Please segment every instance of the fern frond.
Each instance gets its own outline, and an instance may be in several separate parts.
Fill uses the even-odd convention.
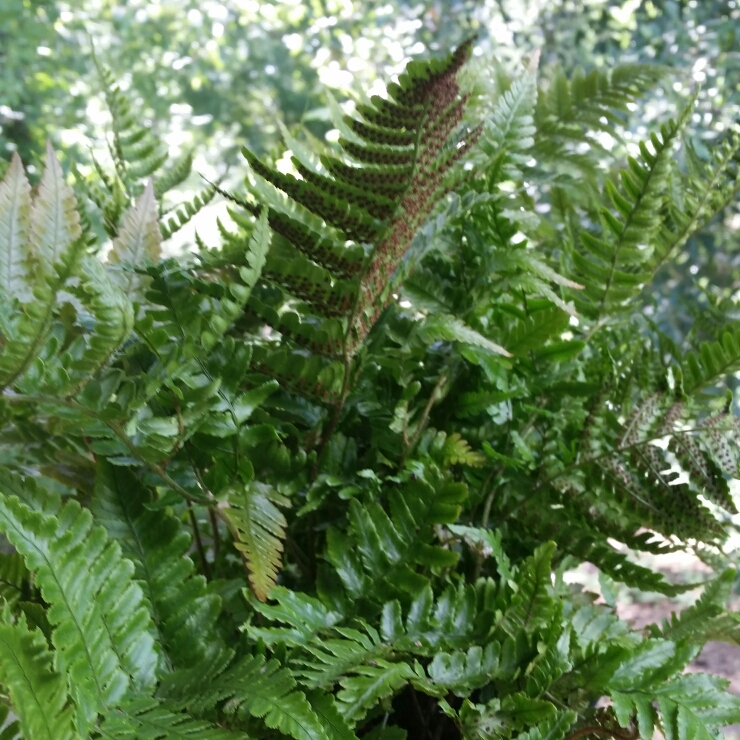
[[[629,158],[629,168],[620,171],[622,187],[621,191],[613,181],[607,179],[604,196],[618,215],[606,206],[601,208],[602,231],[599,237],[585,231],[580,236],[583,252],[572,252],[573,263],[584,287],[585,298],[575,297],[576,308],[590,318],[597,318],[605,312],[615,312],[651,278],[650,268],[655,240],[662,231],[661,210],[675,143],[688,119],[693,105],[693,100],[678,119],[662,126],[660,136],[653,134],[649,141],[652,151],[645,142],[640,144],[641,160]]]
[[[295,680],[289,671],[283,668],[274,660],[266,662],[262,656],[247,656],[226,667],[231,658],[227,653],[212,660],[211,665],[173,674],[168,681],[166,691],[175,705],[181,705],[197,716],[211,712],[216,708],[228,717],[232,716],[242,720],[251,717],[258,718],[268,727],[298,740],[323,740],[325,736],[335,737],[324,724],[311,706],[304,693],[295,689]]]
[[[689,238],[729,205],[735,199],[740,188],[740,172],[738,168],[738,155],[740,151],[740,134],[736,131],[713,150],[710,161],[706,163],[699,160],[693,147],[686,141],[686,147],[689,170],[685,175],[678,175],[679,183],[679,196],[671,201],[669,208],[671,222],[658,244],[653,260],[653,270],[657,269],[676,253],[687,242]]]
[[[436,313],[422,322],[417,331],[418,335],[427,345],[439,340],[454,341],[477,346],[499,355],[510,357],[510,353],[505,349],[473,329],[467,326],[459,319],[453,316]]]
[[[328,630],[341,620],[342,615],[331,610],[319,600],[308,595],[290,590],[280,586],[274,586],[270,592],[270,599],[277,601],[276,605],[267,604],[253,598],[249,599],[257,612],[272,623],[276,622],[286,624],[286,627],[262,627],[251,622],[244,627],[253,638],[263,640],[267,646],[278,644],[294,647],[305,644],[321,632]]]
[[[25,618],[22,614],[14,624],[7,606],[0,617],[0,676],[4,686],[8,687],[13,708],[18,717],[25,737],[35,740],[73,740],[78,737],[74,725],[74,712],[69,700],[66,677],[55,667],[54,655],[49,649],[44,635],[38,630],[29,630]]]
[[[724,471],[732,472],[737,465],[737,456],[728,445],[725,437],[732,432],[734,422],[725,414],[702,418],[706,411],[690,404],[674,403],[659,393],[637,402],[627,421],[618,420],[613,411],[602,407],[587,422],[586,440],[589,451],[576,466],[580,471],[556,481],[566,508],[563,532],[567,530],[569,518],[575,517],[585,533],[595,525],[601,536],[605,532],[615,535],[608,521],[616,516],[625,534],[645,526],[663,534],[709,542],[723,536],[722,527],[709,509],[701,503],[700,494],[727,511],[735,512],[735,505],[730,495]],[[600,492],[589,513],[576,514],[585,486]],[[570,544],[579,543],[579,548],[589,549],[588,538],[569,537]]]
[[[678,678],[661,686],[625,686],[623,691],[611,690],[610,695],[619,724],[624,728],[632,726],[633,718],[637,719],[641,740],[648,740],[658,726],[668,740],[674,740],[683,736],[699,737],[708,739],[716,736],[720,727],[737,721],[740,716],[740,699],[724,691],[729,684],[727,680],[704,674],[690,674]],[[660,714],[653,708],[656,701]]]
[[[135,205],[123,215],[118,236],[113,242],[112,248],[108,256],[108,262],[117,265],[124,263],[130,266],[142,267],[146,261],[157,262],[161,252],[161,236],[158,223],[158,214],[152,181],[150,180]],[[138,296],[144,287],[140,276],[130,271],[112,270],[111,275],[116,283],[129,295]]]
[[[245,733],[224,730],[207,721],[194,718],[176,708],[169,708],[166,703],[147,697],[142,697],[127,702],[122,706],[110,713],[98,729],[102,737],[111,740],[249,740]]]
[[[73,190],[65,181],[62,169],[50,142],[47,142],[45,169],[31,211],[31,225],[29,239],[29,247],[30,253],[44,272],[50,272],[55,264],[64,256],[72,244],[78,240],[82,234],[79,215],[76,208],[76,200]]]
[[[51,326],[56,295],[74,273],[85,249],[73,192],[66,183],[59,163],[52,149],[48,145],[46,164],[37,196],[32,200],[28,233],[20,235],[26,242],[24,247],[28,260],[36,269],[32,285],[34,301],[22,305],[20,310],[12,316],[0,316],[0,329],[6,337],[0,358],[0,385],[11,385],[26,372],[41,351]],[[18,170],[14,166],[5,176],[18,179]],[[10,219],[8,226],[14,229],[17,216]],[[14,210],[23,209],[22,198]],[[21,181],[16,187],[24,188]]]
[[[76,689],[75,701],[86,720],[91,721],[96,714],[116,705],[123,697],[129,685],[145,689],[152,688],[158,657],[149,631],[151,623],[140,588],[132,580],[132,565],[121,557],[120,548],[108,539],[103,528],[92,528],[92,516],[73,501],[62,507],[58,497],[41,498],[34,485],[5,474],[8,480],[34,507],[24,504],[17,496],[4,494],[0,500],[0,529],[26,560],[27,567],[33,570],[45,601],[51,605],[47,616],[54,627],[52,641]],[[2,489],[9,490],[5,481]]]
[[[537,129],[532,155],[536,160],[557,163],[566,162],[590,173],[596,166],[593,158],[579,154],[576,145],[584,140],[584,134],[597,131],[604,131],[613,135],[617,126],[625,121],[629,106],[658,84],[668,71],[664,66],[645,64],[624,64],[609,70],[595,69],[587,73],[578,67],[569,79],[560,68],[549,82],[548,90],[539,93],[535,114],[535,121]],[[599,147],[595,138],[588,138],[589,147],[598,151]]]
[[[694,605],[680,612],[674,612],[669,619],[664,619],[661,625],[653,624],[647,628],[653,637],[660,637],[676,642],[683,641],[696,642],[703,645],[708,641],[740,642],[740,617],[737,613],[725,611],[725,605],[730,595],[735,576],[735,570],[729,569],[708,583],[701,596]]]
[[[25,303],[32,297],[31,290],[32,286],[30,256],[27,245],[30,232],[31,190],[18,154],[14,153],[11,159],[11,163],[0,183],[0,286],[6,301],[16,298]]]
[[[400,490],[389,493],[391,516],[376,501],[364,506],[354,499],[350,502],[351,535],[348,536],[333,528],[328,531],[326,558],[333,565],[351,598],[380,598],[383,602],[407,594],[416,594],[428,581],[411,566],[418,565],[427,568],[439,568],[452,565],[457,561],[457,554],[433,544],[433,525],[454,523],[467,493],[464,485],[441,481],[434,487],[425,481],[419,480],[405,484]]]
[[[151,497],[134,474],[124,468],[114,468],[109,464],[99,461],[94,497],[91,509],[97,521],[105,527],[109,537],[120,545],[123,555],[135,564],[134,574],[150,604],[152,617],[167,670],[192,667],[216,654],[224,646],[215,629],[221,606],[219,597],[208,592],[205,577],[194,574],[195,567],[188,553],[192,539],[176,517],[161,509],[150,510]]]
[[[295,162],[301,180],[282,174],[262,163],[249,150],[243,150],[256,176],[259,195],[270,202],[270,223],[283,240],[282,269],[269,271],[269,277],[295,296],[312,303],[313,310],[324,316],[341,316],[346,319],[344,350],[354,353],[390,298],[388,282],[406,252],[416,232],[448,188],[446,171],[463,156],[479,132],[458,132],[466,99],[460,98],[456,75],[471,50],[468,42],[443,61],[410,64],[398,83],[389,87],[390,99],[375,98],[357,109],[362,119],[346,119],[343,124],[347,138],[339,141],[347,160],[328,156],[320,158],[321,170]],[[305,254],[321,271],[308,269],[307,261],[292,277],[284,272],[297,262],[289,256],[290,251]],[[266,193],[265,181],[288,196],[282,201]],[[343,293],[334,283],[342,276],[356,276]],[[321,237],[323,229],[316,216],[330,226],[335,236]],[[365,254],[360,244],[367,243],[369,257],[359,262],[356,257]],[[369,166],[351,165],[352,159]],[[333,269],[342,271],[331,279]]]
[[[475,645],[464,651],[456,651],[452,653],[437,652],[427,668],[428,679],[413,681],[414,685],[426,693],[442,697],[450,693],[466,698],[473,691],[491,683],[497,676],[501,659],[501,645],[495,641],[483,647]]]
[[[552,557],[555,551],[555,543],[549,542],[542,545],[525,561],[517,578],[518,590],[504,616],[504,627],[512,634],[516,634],[521,630],[529,632],[548,625],[557,612],[557,603],[550,594],[551,582],[550,578]]]
[[[79,334],[61,354],[47,360],[42,385],[43,392],[53,395],[72,396],[92,381],[129,337],[134,327],[134,313],[132,304],[126,294],[112,282],[105,268],[94,256],[84,256],[81,262],[78,284],[70,287],[69,292],[78,298],[83,309],[77,320],[87,330]],[[107,399],[98,396],[96,405],[100,409]],[[85,403],[90,398],[95,398],[94,394],[85,398]]]
[[[153,179],[155,198],[160,201],[166,193],[184,182],[191,173],[193,161],[193,151],[188,151],[180,160],[159,175]]]
[[[216,192],[214,187],[208,186],[195,195],[190,200],[178,205],[173,216],[168,211],[166,223],[164,219],[160,225],[161,236],[163,240],[168,239],[185,225],[212,200]],[[157,181],[154,184],[156,198],[157,186]]]
[[[532,56],[524,73],[512,82],[508,90],[501,94],[487,120],[482,137],[481,148],[488,157],[488,177],[491,184],[507,179],[519,180],[521,168],[531,156],[528,152],[534,144],[536,131],[534,123],[534,113],[538,95],[536,74],[539,60],[538,50]]]
[[[231,492],[228,498],[229,506],[225,513],[238,535],[235,546],[244,556],[249,567],[249,577],[251,586],[257,598],[263,601],[267,599],[282,566],[282,551],[287,523],[280,509],[289,506],[289,500],[267,484],[254,481],[245,481],[240,488]]]
[[[719,341],[702,343],[698,352],[689,353],[682,365],[684,382],[684,390],[690,395],[704,388],[710,387],[728,375],[740,369],[740,327],[732,327],[728,330],[723,332]]]

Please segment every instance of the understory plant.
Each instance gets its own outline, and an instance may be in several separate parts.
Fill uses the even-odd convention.
[[[190,158],[169,165],[156,137],[101,66],[112,123],[108,159],[69,183],[50,145],[42,178],[32,191],[18,156],[8,164],[0,188],[0,530],[9,545],[0,557],[0,655],[4,740],[293,738],[297,740],[653,739],[708,740],[740,718],[740,701],[719,677],[684,671],[709,640],[738,641],[740,617],[725,607],[736,575],[724,547],[736,510],[732,490],[738,462],[736,406],[725,388],[740,365],[740,330],[726,314],[700,345],[664,334],[652,278],[737,195],[740,137],[729,132],[704,160],[684,134],[694,101],[638,144],[626,139],[628,111],[667,71],[638,64],[538,79],[536,57],[513,79],[496,66],[468,63],[472,41],[443,59],[412,63],[384,97],[359,98],[351,116],[336,115],[336,146],[287,129],[280,168],[243,150],[250,171],[238,193],[211,184],[193,202],[172,210],[164,198],[190,172]],[[669,596],[701,588],[696,604],[639,631],[618,618],[612,597],[619,585]],[[162,258],[162,243],[217,192],[231,200],[231,224],[219,223],[220,245],[204,244],[177,258]],[[715,574],[703,583],[671,583],[635,555],[693,551]],[[567,572],[586,561],[599,568],[604,599],[570,582]]]

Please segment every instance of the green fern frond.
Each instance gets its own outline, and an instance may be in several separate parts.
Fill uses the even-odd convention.
[[[220,599],[207,591],[205,577],[194,574],[195,567],[188,553],[192,539],[175,516],[161,509],[150,510],[151,497],[134,474],[124,468],[113,468],[110,464],[99,463],[94,496],[91,509],[97,521],[105,527],[109,537],[120,545],[123,555],[135,565],[134,574],[150,604],[152,617],[162,651],[166,669],[193,667],[213,656],[223,645],[214,629],[220,611]]]
[[[166,683],[166,693],[175,705],[181,705],[197,716],[207,714],[218,708],[219,713],[242,721],[251,716],[260,719],[267,727],[299,740],[321,740],[325,737],[336,737],[335,733],[330,731],[315,712],[303,692],[296,690],[296,683],[291,673],[274,660],[267,661],[261,656],[247,656],[229,665],[230,655],[224,654],[217,657],[207,666],[173,674]]]
[[[728,330],[723,332],[719,341],[702,343],[698,352],[691,352],[682,364],[683,372],[683,387],[688,394],[692,394],[704,388],[710,387],[728,375],[740,369],[740,327],[732,327]]]
[[[674,612],[669,619],[664,619],[661,625],[654,624],[647,628],[653,637],[660,637],[677,642],[686,640],[703,644],[708,641],[740,642],[740,617],[737,613],[725,611],[725,606],[730,594],[736,574],[733,569],[728,569],[718,577],[709,582],[705,587],[704,591],[695,604],[680,612]]]
[[[715,737],[721,727],[737,721],[740,716],[740,700],[725,691],[729,681],[701,673],[682,676],[662,686],[630,686],[625,684],[623,691],[611,690],[610,695],[619,724],[623,727],[631,727],[636,718],[641,740],[649,740],[657,727],[670,740],[685,736],[708,738]],[[656,701],[660,715],[652,703]]]
[[[78,316],[78,321],[86,330],[78,335],[62,353],[47,360],[43,380],[40,384],[44,392],[53,395],[72,396],[95,379],[97,375],[129,337],[134,327],[134,313],[132,304],[126,294],[112,282],[107,271],[95,257],[86,256],[82,259],[78,283],[70,287],[69,292],[79,299],[82,310]],[[98,408],[107,398],[96,397]],[[94,394],[84,399],[94,398]]]
[[[512,82],[509,88],[501,94],[490,114],[486,116],[486,124],[483,130],[481,149],[487,156],[488,177],[490,185],[508,179],[518,181],[520,177],[520,169],[531,157],[528,151],[534,146],[536,130],[533,117],[538,95],[536,74],[539,60],[539,52],[534,52],[524,73]]]
[[[155,198],[160,201],[166,193],[184,182],[191,173],[193,161],[193,151],[188,151],[177,162],[153,179]]]
[[[441,568],[455,564],[458,557],[456,553],[433,544],[433,525],[454,523],[467,493],[464,485],[441,481],[434,487],[425,481],[418,480],[405,484],[399,491],[389,492],[390,517],[376,501],[364,506],[354,498],[350,503],[351,534],[348,536],[333,528],[328,531],[326,558],[334,567],[349,595],[354,599],[380,598],[383,602],[407,594],[416,594],[428,581],[412,567]]]
[[[74,725],[74,710],[69,700],[66,677],[56,667],[53,653],[49,649],[44,635],[38,630],[29,630],[23,614],[14,623],[6,606],[0,618],[0,677],[4,686],[8,687],[13,708],[18,717],[25,737],[35,740],[73,740],[78,737]]]
[[[195,195],[189,200],[177,206],[173,217],[168,211],[166,223],[164,218],[160,224],[160,229],[163,241],[168,239],[185,225],[212,200],[216,192],[214,187],[208,186]],[[157,181],[154,183],[155,197],[157,197]]]
[[[518,590],[504,616],[504,627],[512,634],[516,634],[522,629],[529,632],[548,625],[557,612],[557,603],[550,594],[551,584],[550,575],[552,557],[555,551],[555,543],[550,542],[542,545],[525,561],[517,578]]]
[[[147,689],[152,687],[158,658],[150,632],[151,621],[140,589],[132,579],[132,565],[121,557],[120,548],[108,539],[103,528],[92,528],[92,515],[73,501],[62,507],[58,496],[42,498],[34,485],[5,474],[12,488],[22,491],[30,506],[14,495],[3,495],[0,501],[0,529],[26,560],[26,566],[33,570],[45,601],[51,605],[47,616],[54,627],[52,641],[75,688],[75,702],[86,721],[120,702],[129,686]]]
[[[641,161],[630,157],[629,168],[620,171],[621,191],[613,181],[606,180],[605,198],[612,206],[600,208],[602,231],[599,237],[585,231],[581,232],[580,239],[583,251],[573,251],[572,258],[580,282],[584,283],[585,298],[575,297],[575,306],[588,318],[597,318],[607,311],[617,311],[651,279],[651,263],[655,241],[662,232],[661,208],[664,198],[675,144],[690,115],[693,105],[693,101],[676,120],[662,126],[660,136],[653,134],[650,140],[651,150],[646,143],[640,143]]]
[[[583,141],[586,133],[601,131],[614,135],[617,126],[625,122],[629,105],[636,102],[663,79],[668,71],[664,66],[645,64],[624,64],[609,70],[595,69],[587,73],[581,67],[575,70],[569,80],[560,68],[549,81],[548,89],[539,93],[535,113],[535,121],[537,129],[532,155],[538,161],[557,163],[567,162],[588,172],[594,171],[596,164],[595,158],[580,154],[575,146]],[[594,138],[587,138],[590,148],[599,151],[600,147]]]
[[[691,143],[686,142],[686,149],[689,166],[688,172],[684,174],[677,173],[678,184],[678,197],[672,199],[669,207],[670,223],[658,244],[653,260],[653,269],[657,269],[674,255],[688,240],[691,236],[734,201],[740,188],[740,172],[738,168],[738,155],[740,151],[740,135],[737,131],[714,148],[709,162],[700,161]]]
[[[501,659],[501,645],[495,641],[483,647],[475,645],[464,651],[456,651],[452,653],[437,652],[427,668],[428,679],[414,680],[413,684],[426,693],[443,697],[450,693],[466,698],[475,690],[490,684],[497,676]]]
[[[453,316],[435,313],[420,324],[417,333],[420,339],[427,344],[440,340],[460,342],[477,346],[499,355],[510,357],[510,353],[505,349],[473,329],[467,326],[459,319]]]
[[[111,740],[249,740],[245,733],[225,730],[205,720],[194,718],[153,698],[142,697],[127,702],[122,706],[109,714],[98,729],[102,737]]]
[[[272,623],[280,623],[288,626],[282,627],[263,627],[253,622],[248,623],[245,628],[254,639],[263,640],[268,647],[277,644],[293,647],[306,644],[318,634],[329,630],[342,619],[343,614],[333,611],[319,600],[308,595],[290,590],[280,586],[274,586],[270,592],[270,599],[277,601],[276,605],[260,602],[248,593],[247,596],[257,612]]]

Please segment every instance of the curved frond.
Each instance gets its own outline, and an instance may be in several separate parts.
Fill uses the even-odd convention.
[[[4,686],[9,689],[12,706],[19,719],[25,737],[35,740],[74,740],[78,737],[74,727],[74,711],[68,695],[66,677],[55,668],[54,654],[49,650],[45,636],[38,630],[30,630],[23,615],[13,624],[7,606],[0,619],[0,677]]]
[[[151,622],[141,590],[132,579],[133,566],[122,558],[119,546],[110,541],[102,528],[93,528],[91,514],[72,501],[63,506],[57,497],[44,498],[41,493],[17,480],[15,486],[22,489],[34,506],[29,506],[13,494],[0,497],[0,529],[26,560],[27,566],[34,571],[45,601],[50,604],[48,618],[53,627],[52,641],[76,690],[75,700],[84,717],[89,719],[120,702],[128,687],[150,688],[153,684],[158,657],[149,631]]]

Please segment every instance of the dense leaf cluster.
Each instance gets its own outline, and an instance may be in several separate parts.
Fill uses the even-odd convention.
[[[620,740],[709,737],[740,718],[740,702],[719,678],[683,672],[708,640],[738,640],[740,617],[724,608],[734,579],[722,551],[738,460],[735,406],[716,387],[740,367],[740,334],[736,328],[686,352],[642,314],[653,277],[706,222],[733,200],[738,188],[738,137],[729,136],[707,161],[691,151],[684,169],[674,164],[691,107],[649,136],[625,162],[612,161],[598,140],[665,71],[636,65],[538,83],[536,55],[516,79],[462,76],[470,42],[442,60],[411,64],[398,82],[339,121],[340,144],[318,152],[292,139],[292,172],[265,163],[247,149],[246,193],[224,193],[236,205],[219,247],[163,259],[160,244],[219,188],[215,186],[171,219],[161,197],[189,172],[188,159],[167,169],[157,141],[107,74],[115,169],[69,185],[50,146],[40,186],[33,192],[17,156],[0,182],[0,530],[14,550],[0,558],[0,678],[6,707],[17,715],[2,738],[318,738],[575,740],[587,736]],[[604,581],[672,595],[698,584],[672,584],[630,555],[693,548],[718,570],[694,606],[639,633],[563,575],[579,561],[597,565]],[[98,209],[111,243],[96,242],[87,215]]]

